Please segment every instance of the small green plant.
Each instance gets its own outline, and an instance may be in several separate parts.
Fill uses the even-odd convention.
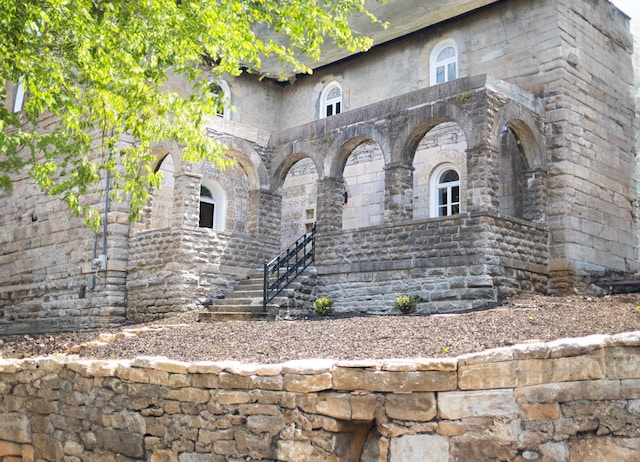
[[[317,315],[324,316],[328,315],[333,312],[333,300],[327,297],[322,297],[317,299],[313,303],[313,307]]]
[[[640,313],[640,306],[636,306],[635,309],[636,312],[639,313]]]
[[[410,295],[405,293],[403,294],[396,294],[396,299],[394,305],[394,309],[401,312],[403,314],[410,314],[415,313],[417,304],[425,300],[419,295]]]

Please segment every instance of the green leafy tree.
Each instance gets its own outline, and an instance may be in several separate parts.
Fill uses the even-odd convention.
[[[160,176],[152,171],[151,143],[170,141],[184,146],[182,157],[193,162],[208,160],[222,167],[230,162],[225,156],[225,149],[206,135],[206,120],[221,106],[220,95],[211,91],[210,81],[224,74],[237,75],[244,71],[259,73],[264,58],[278,59],[284,72],[310,72],[299,57],[319,58],[321,45],[327,40],[353,51],[366,50],[372,42],[349,29],[349,18],[356,13],[368,14],[361,0],[0,0],[0,86],[20,82],[26,94],[23,111],[15,113],[6,107],[7,92],[0,93],[0,187],[11,190],[13,172],[26,171],[46,193],[58,195],[94,228],[100,223],[97,212],[87,205],[85,195],[107,170],[111,172],[117,197],[131,202],[131,219],[137,218],[148,197],[149,187],[159,185]],[[168,74],[181,76],[192,84],[192,90],[185,95],[166,89]],[[136,141],[124,147],[117,146],[117,156],[109,156],[123,136]],[[44,117],[55,122],[43,129]]]

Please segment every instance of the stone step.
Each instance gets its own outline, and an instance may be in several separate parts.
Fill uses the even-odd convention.
[[[244,311],[238,312],[213,312],[210,311],[206,312],[202,312],[198,313],[198,322],[231,321],[235,320],[246,321],[253,321],[251,320],[264,321],[270,319],[270,314],[261,312],[257,313]]]

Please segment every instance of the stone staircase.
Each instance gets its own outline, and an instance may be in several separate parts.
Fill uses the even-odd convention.
[[[316,280],[316,269],[310,267],[285,289],[268,304],[266,312],[263,311],[263,269],[258,270],[250,274],[247,278],[240,281],[237,286],[222,299],[216,299],[207,307],[207,311],[199,312],[197,321],[206,322],[241,320],[261,320],[290,319],[307,315],[312,312],[312,303]]]

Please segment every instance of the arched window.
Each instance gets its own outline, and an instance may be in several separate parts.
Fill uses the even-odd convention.
[[[325,87],[321,95],[320,102],[320,113],[319,117],[322,118],[328,117],[342,112],[343,108],[343,98],[341,86],[335,81]]]
[[[224,230],[226,210],[226,195],[223,189],[216,183],[212,183],[205,185],[201,185],[200,190],[199,223],[199,227],[215,229],[220,231]]]
[[[199,222],[199,227],[212,228],[214,227],[215,205],[215,201],[210,190],[205,186],[201,186],[200,191],[200,199]]]
[[[225,119],[230,119],[230,88],[228,84],[223,80],[217,80],[219,81],[214,81],[209,84],[209,89],[211,93],[215,93],[218,97],[219,102],[218,107],[216,111],[218,117]]]
[[[431,85],[447,82],[458,78],[458,54],[456,42],[449,39],[437,44],[432,51],[430,61],[430,79]]]
[[[444,166],[437,169],[432,178],[432,198],[431,217],[440,217],[454,215],[460,213],[460,176],[456,169],[451,166]]]

